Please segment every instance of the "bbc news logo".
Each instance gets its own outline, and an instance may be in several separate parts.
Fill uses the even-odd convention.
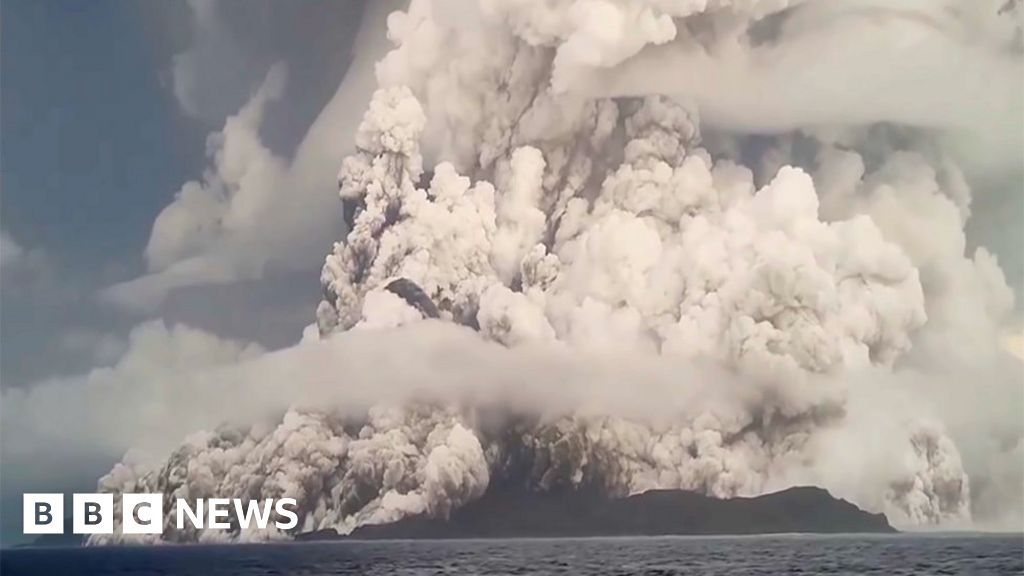
[[[291,498],[256,500],[248,500],[220,498],[197,499],[191,505],[186,499],[178,498],[174,502],[176,528],[182,531],[188,524],[197,529],[230,529],[233,525],[243,529],[255,528],[267,529],[274,512],[277,518],[271,523],[279,530],[289,530],[298,526],[297,501]],[[163,494],[134,494],[126,493],[121,495],[121,534],[160,534],[164,531]],[[76,494],[72,498],[72,528],[74,534],[112,534],[114,530],[114,494]],[[23,533],[28,534],[64,534],[64,495],[59,493],[23,494]],[[234,525],[230,520],[233,515],[235,520]]]

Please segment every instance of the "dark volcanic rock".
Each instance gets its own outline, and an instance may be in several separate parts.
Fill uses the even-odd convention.
[[[411,306],[416,309],[422,314],[424,318],[439,318],[439,313],[438,308],[430,298],[419,285],[412,281],[405,278],[397,278],[388,284],[385,289],[402,298]]]
[[[620,499],[610,499],[570,492],[530,492],[506,490],[490,491],[480,499],[452,513],[449,519],[433,519],[420,516],[407,518],[392,524],[360,527],[347,537],[357,539],[412,538],[523,537],[569,537],[647,535],[702,535],[719,534],[895,532],[883,514],[870,514],[843,500],[834,498],[825,490],[812,487],[798,487],[753,498],[717,499],[686,491],[657,490]],[[306,539],[326,539],[340,537],[328,533],[304,535]]]
[[[327,528],[329,529],[319,530],[297,534],[294,539],[297,541],[306,541],[329,540],[343,538],[334,528]]]

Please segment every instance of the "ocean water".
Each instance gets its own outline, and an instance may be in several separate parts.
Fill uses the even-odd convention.
[[[20,549],[0,551],[0,576],[34,575],[59,576],[88,575],[186,575],[209,576],[246,575],[547,575],[711,575],[846,574],[923,575],[953,574],[976,575],[1016,575],[1024,573],[1024,538],[1020,535],[885,535],[881,536],[843,535],[830,536],[794,535],[743,537],[685,537],[428,541],[320,542],[262,545]]]

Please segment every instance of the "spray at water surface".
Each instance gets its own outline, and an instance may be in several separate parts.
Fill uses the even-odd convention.
[[[595,489],[616,497],[658,488],[689,489],[716,496],[754,495],[797,484],[818,484],[903,526],[968,526],[992,514],[993,498],[1021,509],[1021,424],[985,404],[1020,395],[1020,366],[999,351],[1015,300],[995,257],[984,248],[969,249],[965,237],[972,195],[964,172],[990,144],[1011,157],[1021,141],[1004,123],[1020,117],[1021,4],[970,2],[656,1],[414,2],[386,19],[392,48],[375,67],[378,85],[339,173],[338,217],[348,230],[326,255],[316,326],[298,346],[221,369],[236,390],[276,388],[254,417],[194,435],[157,463],[126,460],[100,481],[102,491],[162,492],[171,497],[297,498],[301,531],[353,528],[419,514],[444,516],[502,482],[536,490]],[[163,538],[176,541],[289,537],[272,531],[170,531]],[[273,73],[251,104],[257,110],[280,79]],[[856,39],[858,48],[834,53],[826,42]],[[93,544],[131,536],[93,536]]]

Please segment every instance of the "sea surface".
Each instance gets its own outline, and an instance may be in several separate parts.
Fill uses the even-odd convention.
[[[260,545],[5,549],[0,552],[0,576],[147,575],[183,576],[272,575],[550,575],[727,575],[832,574],[936,575],[943,574],[986,575],[1018,575],[1024,572],[1024,535],[935,534],[929,535],[789,535],[742,537],[678,537],[417,541],[319,542]]]

